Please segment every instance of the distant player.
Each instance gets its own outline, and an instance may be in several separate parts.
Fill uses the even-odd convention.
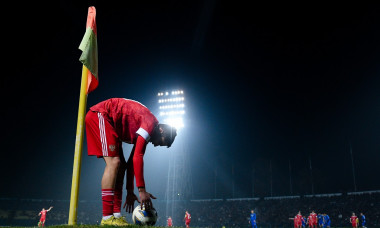
[[[307,224],[309,228],[312,228],[313,226],[313,218],[311,214],[311,212],[307,218]]]
[[[318,226],[321,228],[323,227],[323,215],[322,214],[318,214],[317,216],[318,222]]]
[[[295,218],[289,218],[289,220],[293,220],[294,224],[294,228],[297,228],[298,223],[297,218],[297,216],[293,217]]]
[[[300,211],[299,211],[297,215],[293,218],[289,218],[289,219],[294,221],[294,227],[297,228],[301,228],[302,226],[302,222],[303,218]]]
[[[301,228],[303,226],[304,220],[303,215],[302,217],[300,210],[296,216],[297,220],[297,228]]]
[[[43,209],[39,212],[38,216],[42,216],[40,218],[39,224],[38,222],[38,227],[42,226],[43,227],[44,227],[46,219],[46,215],[48,211],[49,212],[53,207],[52,206],[47,210],[44,209],[46,208],[41,208]]]
[[[361,224],[362,228],[366,228],[366,218],[364,214],[362,213],[360,213]]]
[[[323,227],[325,228],[329,228],[331,225],[331,221],[329,216],[325,213],[323,215]]]
[[[305,216],[303,216],[302,219],[302,227],[305,228],[306,228],[306,225],[307,221]]]
[[[187,210],[185,213],[184,221],[185,219],[186,228],[190,228],[189,227],[191,220],[191,216]]]
[[[255,215],[254,210],[251,210],[250,218],[249,223],[251,224],[252,228],[257,228],[256,217],[256,213]]]
[[[126,174],[126,186],[127,192],[124,207],[128,213],[132,212],[134,208],[134,202],[139,201],[141,207],[149,208],[153,206],[151,199],[156,199],[153,195],[146,191],[144,177],[144,156],[147,145],[150,141],[154,146],[171,146],[176,136],[176,129],[166,124],[160,124],[156,118],[147,107],[136,101],[122,98],[112,98],[101,102],[91,107],[87,114],[85,119],[88,151],[88,156],[95,156],[104,160],[106,164],[101,182],[103,216],[101,221],[101,225],[110,225],[123,226],[128,225],[127,221],[121,215],[121,209],[124,177]],[[134,145],[127,162],[125,160],[122,149],[122,142],[128,143]],[[140,202],[134,192],[134,180],[135,176],[140,200]]]
[[[312,218],[311,222],[311,226],[309,227],[313,228],[317,228],[317,219],[318,221],[317,215],[314,211],[314,209],[311,214],[310,212],[310,214]]]
[[[169,216],[167,220],[167,225],[168,227],[172,227],[173,225],[171,216]]]
[[[350,223],[351,223],[353,228],[357,228],[358,226],[358,219],[356,215],[354,214],[356,213],[352,213],[352,216],[350,218]]]

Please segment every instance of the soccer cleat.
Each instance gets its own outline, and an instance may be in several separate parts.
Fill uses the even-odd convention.
[[[111,217],[105,220],[106,219],[102,219],[101,222],[100,226],[101,225],[114,225],[113,222],[114,224],[115,217],[112,215]]]
[[[118,218],[114,218],[113,223],[112,221],[112,225],[117,226],[125,226],[129,225],[125,219],[124,217],[120,217]]]

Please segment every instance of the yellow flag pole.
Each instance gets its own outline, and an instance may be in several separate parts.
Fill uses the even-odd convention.
[[[75,151],[74,158],[73,171],[71,191],[70,207],[68,225],[77,225],[77,211],[79,190],[80,176],[81,165],[83,145],[84,131],[84,121],[86,112],[87,94],[87,81],[88,69],[83,65],[81,84],[80,97],[78,113],[77,127],[76,136]]]

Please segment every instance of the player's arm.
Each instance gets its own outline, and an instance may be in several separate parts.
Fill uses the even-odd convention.
[[[47,211],[49,212],[53,207],[51,206]]]
[[[130,213],[133,212],[134,206],[134,202],[136,201],[140,203],[140,202],[137,197],[134,193],[134,175],[133,162],[133,158],[135,150],[135,145],[134,145],[128,160],[127,162],[126,175],[126,187],[127,193],[126,200],[123,206],[123,208],[126,208],[126,212]]]
[[[146,193],[144,179],[143,168],[144,164],[143,157],[145,153],[147,142],[143,137],[139,135],[136,141],[135,147],[135,151],[133,157],[133,169],[135,174],[136,180],[136,185],[139,191],[139,194],[141,202],[141,207],[145,206],[147,208],[153,207],[152,206],[151,198],[156,199],[153,195],[147,192]]]

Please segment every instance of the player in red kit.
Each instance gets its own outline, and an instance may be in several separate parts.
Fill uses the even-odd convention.
[[[350,222],[352,223],[352,227],[355,228],[359,227],[358,226],[358,221],[357,223],[358,219],[357,217],[354,212],[353,214],[352,212],[352,216],[350,218]]]
[[[298,217],[296,216],[293,218],[289,218],[289,220],[293,220],[294,224],[294,228],[298,228],[298,222],[299,224],[298,219]]]
[[[310,225],[312,225],[309,227],[313,228],[317,228],[317,215],[314,211],[314,209],[310,214],[310,215],[312,219],[311,218],[311,223]]]
[[[173,225],[172,220],[173,219],[169,216],[167,220],[167,223],[168,227],[172,227]]]
[[[189,225],[191,221],[191,216],[187,210],[185,213],[184,221],[185,219],[186,228],[189,228]]]
[[[301,228],[302,226],[302,221],[304,220],[302,216],[300,210],[296,216],[297,220],[296,218],[297,223],[298,224],[296,224],[298,228]]]
[[[171,146],[176,136],[176,129],[166,124],[160,124],[156,118],[147,107],[136,101],[122,98],[111,98],[92,106],[85,117],[87,141],[88,155],[103,158],[106,164],[101,183],[102,193],[103,215],[101,225],[110,225],[123,226],[128,224],[121,215],[122,193],[123,180],[126,173],[126,187],[127,191],[126,200],[124,207],[128,213],[133,212],[135,200],[139,202],[142,207],[148,208],[152,207],[151,199],[156,199],[153,195],[146,191],[145,186],[143,170],[143,157],[148,143],[150,142],[155,146]],[[134,145],[130,155],[126,163],[122,150],[122,142],[128,143]],[[134,177],[136,177],[136,185],[138,189],[140,202],[134,192]]]
[[[46,211],[43,207],[42,209],[39,213],[38,216],[42,216],[40,218],[39,224],[38,222],[38,227],[40,227],[40,226],[44,227],[46,219],[46,215],[48,211],[49,212],[53,207],[52,206],[47,210]]]
[[[307,224],[309,228],[313,228],[313,218],[311,214],[311,212],[307,219]]]

